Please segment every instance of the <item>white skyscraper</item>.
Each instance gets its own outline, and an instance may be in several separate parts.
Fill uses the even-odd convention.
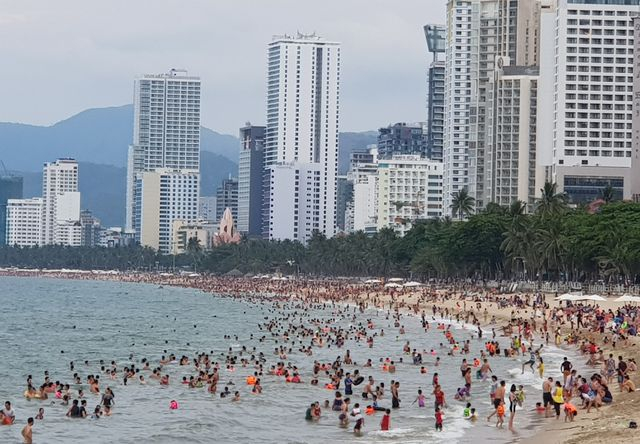
[[[541,52],[538,124],[539,149],[538,164],[545,169],[545,179],[557,183],[559,191],[564,191],[574,203],[593,201],[608,184],[613,187],[616,198],[631,198],[633,133],[632,128],[634,74],[638,75],[634,60],[634,34],[633,17],[640,13],[640,0],[559,0],[556,11],[543,15],[541,34]]]
[[[62,243],[67,245],[68,236],[64,236],[64,239],[57,239],[58,224],[72,224],[80,221],[80,194],[78,190],[78,163],[73,159],[58,159],[57,161],[45,164],[43,170],[43,191],[42,196],[43,204],[42,233],[41,245]]]
[[[135,217],[133,213],[136,174],[145,171],[153,171],[158,168],[184,171],[188,173],[199,173],[200,145],[200,99],[201,83],[199,77],[189,76],[186,71],[172,69],[168,73],[155,75],[145,75],[134,81],[134,121],[133,142],[129,149],[128,160],[126,228],[130,229],[134,228],[133,223]]]
[[[134,126],[133,143],[129,148],[127,182],[127,204],[126,227],[134,231],[138,242],[169,253],[172,234],[172,218],[190,221],[197,219],[199,188],[200,128],[200,103],[201,83],[199,77],[189,76],[186,71],[172,69],[168,73],[156,75],[146,75],[134,81]],[[177,210],[162,214],[162,221],[137,212],[160,205],[166,196],[151,197],[149,189],[160,192],[160,181],[169,180],[171,184],[171,207]],[[145,199],[135,193],[141,190],[145,192]],[[159,175],[144,175],[157,171]],[[151,199],[155,202],[152,206]]]
[[[472,93],[471,73],[472,45],[471,36],[472,32],[471,27],[473,5],[478,9],[478,1],[450,0],[447,9],[447,37],[445,55],[445,96],[443,150],[443,211],[444,215],[450,215],[451,195],[468,186],[468,160],[470,121],[470,105]]]
[[[271,187],[265,194],[263,235],[270,239],[290,239],[305,242],[316,229],[331,238],[336,232],[336,208],[339,114],[340,44],[326,41],[315,35],[299,35],[295,37],[277,36],[268,46],[268,61],[267,122],[264,153],[265,173],[265,184]],[[275,193],[273,186],[281,191]]]
[[[498,60],[507,61],[512,67],[528,67],[538,64],[539,42],[539,27],[541,10],[551,0],[449,0],[447,11],[447,33],[445,59],[445,110],[443,155],[444,171],[444,214],[451,214],[452,194],[466,187],[475,200],[477,209],[482,209],[490,202],[495,200],[496,130],[502,123],[495,114],[497,95],[494,82]]]

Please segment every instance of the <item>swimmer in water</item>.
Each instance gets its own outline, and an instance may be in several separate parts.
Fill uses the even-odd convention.
[[[22,428],[21,435],[22,435],[24,444],[32,444],[33,440],[33,434],[32,430],[34,422],[34,418],[30,417],[29,417],[27,421],[27,423],[23,429]]]

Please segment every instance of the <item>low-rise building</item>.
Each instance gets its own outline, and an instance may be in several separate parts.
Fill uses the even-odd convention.
[[[395,156],[391,159],[379,160],[378,164],[377,195],[378,204],[377,217],[377,225],[378,229],[389,227],[395,229],[401,236],[411,229],[413,221],[426,219],[443,217],[443,166],[441,162],[436,162],[419,156],[407,155],[405,156]]]
[[[173,223],[173,229],[172,254],[177,255],[187,253],[190,239],[196,239],[199,245],[202,250],[210,250],[213,245],[213,238],[216,231],[216,227],[214,223],[202,220],[194,222],[190,222],[183,220],[175,220]]]
[[[43,198],[31,198],[29,199],[8,199],[7,204],[6,229],[6,244],[14,246],[29,247],[41,245],[42,239],[43,217]]]

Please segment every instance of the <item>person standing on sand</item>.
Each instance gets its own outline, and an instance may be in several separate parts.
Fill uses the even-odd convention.
[[[24,444],[32,444],[33,440],[32,439],[32,429],[34,422],[34,418],[30,417],[29,417],[27,421],[27,425],[22,429],[21,434],[22,435]]]

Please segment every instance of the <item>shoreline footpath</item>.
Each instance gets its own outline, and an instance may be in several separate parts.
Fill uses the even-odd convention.
[[[78,280],[98,280],[172,286],[197,289],[209,293],[243,296],[271,293],[275,298],[289,299],[322,300],[340,302],[322,286],[323,281],[329,288],[330,280],[269,283],[240,279],[196,277],[189,278],[171,275],[133,274],[47,273],[31,271],[0,271],[0,276],[51,278]],[[595,443],[633,441],[638,430],[628,429],[629,421],[639,421],[640,392],[621,394],[616,384],[611,384],[615,402],[610,406],[604,406],[600,411],[594,410],[588,414],[581,410],[573,423],[566,423],[562,420],[531,417],[531,436],[514,436],[513,441],[507,438],[504,442],[521,442],[528,444],[543,442],[554,443]],[[457,292],[451,287],[437,289],[430,300],[424,297],[425,291],[413,291],[409,293],[395,293],[380,289],[351,286],[352,291],[339,296],[341,302],[369,303],[381,308],[399,309],[417,313],[421,310],[428,311],[434,303],[440,308],[449,310],[452,316],[467,313],[465,300],[470,291],[461,289]],[[513,318],[530,316],[531,307],[517,308],[511,305],[501,308],[496,301],[500,298],[513,298],[514,294],[504,294],[478,303],[478,319],[482,319],[481,311],[486,309],[487,316],[506,322]],[[630,337],[628,346],[614,350],[602,344],[606,354],[611,353],[638,360],[640,356],[637,337]],[[621,305],[609,301],[598,304],[603,308],[614,310]],[[541,400],[529,395],[527,399],[527,410]],[[544,297],[551,308],[559,307],[551,294]],[[563,350],[580,353],[575,347],[563,346]],[[569,333],[569,327],[560,325],[563,336]],[[258,287],[255,291],[245,291],[250,286]],[[586,333],[586,337],[591,336],[595,339],[599,335]],[[270,291],[263,291],[259,287],[268,287]],[[637,375],[633,374],[632,379],[637,382]],[[597,373],[599,368],[593,367],[593,372]],[[476,302],[468,303],[475,308]],[[315,285],[312,292],[309,287]],[[483,326],[487,325],[486,318]]]

